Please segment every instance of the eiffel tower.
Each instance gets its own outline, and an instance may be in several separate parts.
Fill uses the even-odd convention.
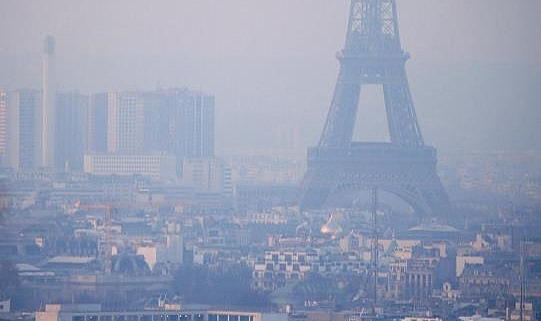
[[[345,48],[337,55],[341,66],[331,104],[318,146],[308,149],[307,162],[308,167],[301,186],[300,206],[304,209],[320,208],[324,206],[344,206],[344,195],[366,189],[379,189],[392,193],[407,202],[416,212],[426,216],[446,214],[450,211],[449,201],[436,171],[437,156],[435,148],[425,145],[420,130],[410,92],[404,64],[409,58],[409,54],[403,51],[400,41],[395,0],[351,0]],[[362,85],[381,85],[383,89],[384,101],[390,137],[390,142],[352,142],[353,133]]]

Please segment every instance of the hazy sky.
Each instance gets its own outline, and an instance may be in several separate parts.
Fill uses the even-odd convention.
[[[42,39],[46,34],[56,35],[58,42],[58,51],[67,54],[180,54],[209,56],[258,57],[309,56],[313,58],[328,58],[330,51],[337,51],[343,44],[349,0],[275,0],[271,1],[249,0],[120,0],[75,1],[71,0],[1,0],[0,5],[0,49],[18,52],[39,52]],[[537,0],[398,0],[398,5],[403,42],[407,50],[415,53],[415,58],[419,60],[516,60],[541,61],[541,43],[540,28],[541,1]]]
[[[79,1],[67,0],[0,0],[0,66],[6,71],[0,75],[0,87],[34,86],[39,83],[39,56],[44,36],[50,33],[56,37],[60,88],[93,91],[154,88],[158,86],[181,86],[208,91],[216,95],[217,111],[218,148],[233,149],[237,147],[275,146],[276,128],[300,126],[302,146],[316,143],[330,102],[338,68],[334,55],[343,47],[349,4],[348,0],[153,0],[108,0]],[[540,105],[534,97],[541,81],[541,0],[398,0],[399,20],[403,47],[413,55],[408,67],[413,96],[426,142],[446,148],[475,149],[484,147],[485,138],[493,143],[489,148],[513,148],[517,142],[532,141],[519,148],[541,148],[537,127],[541,119]],[[362,128],[375,126],[384,119],[380,114]],[[368,105],[375,106],[378,94],[368,94]],[[493,141],[497,130],[501,138]],[[369,119],[372,113],[360,115]]]

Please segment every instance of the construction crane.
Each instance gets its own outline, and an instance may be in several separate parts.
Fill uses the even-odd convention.
[[[82,204],[79,200],[74,204],[75,208],[87,210],[96,209],[105,211],[104,218],[104,246],[100,250],[102,257],[104,265],[104,270],[105,274],[111,274],[112,268],[112,217],[113,205],[108,203],[102,204]]]

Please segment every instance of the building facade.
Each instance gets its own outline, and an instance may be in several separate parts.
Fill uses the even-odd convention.
[[[274,290],[285,285],[290,280],[299,280],[304,278],[306,274],[312,269],[312,265],[319,261],[319,257],[318,253],[314,251],[278,250],[266,251],[263,261],[255,263],[253,272],[255,287],[267,290]]]
[[[108,139],[107,144],[109,153],[136,154],[140,154],[143,152],[144,130],[144,99],[142,93],[132,92],[109,94],[108,99]]]
[[[184,159],[182,165],[182,181],[185,185],[194,187],[197,191],[205,191],[232,194],[232,190],[231,173],[229,167],[226,166],[222,160],[215,158],[191,158],[189,159]]]
[[[83,165],[83,156],[86,149],[86,141],[85,136],[87,123],[88,107],[88,96],[75,92],[68,92],[66,93],[58,93],[56,97],[56,102],[55,141],[55,169],[60,172],[65,171],[74,171],[81,172]]]
[[[114,93],[97,93],[89,95],[88,115],[86,127],[88,131],[85,133],[86,143],[86,151],[90,153],[107,153],[108,131],[108,112],[109,96],[114,96]]]
[[[2,118],[4,123],[2,130],[0,128],[0,144],[4,146],[1,148],[0,153],[3,153],[3,165],[12,169],[18,172],[27,172],[37,170],[42,164],[42,130],[41,113],[42,109],[41,102],[41,92],[32,90],[21,90],[23,91],[4,92],[0,94],[0,123]]]
[[[100,176],[108,176],[113,175],[124,176],[139,175],[153,179],[160,180],[176,179],[176,159],[174,156],[160,155],[149,155],[145,154],[137,155],[96,154],[92,155],[88,154],[84,156],[84,172],[90,174]]]
[[[182,138],[185,143],[185,157],[193,158],[206,157],[214,157],[214,97],[212,96],[203,94],[199,92],[195,92],[187,96],[187,104],[183,108],[184,132]]]

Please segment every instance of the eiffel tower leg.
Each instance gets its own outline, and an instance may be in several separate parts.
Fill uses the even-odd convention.
[[[401,82],[401,84],[384,84],[383,88],[386,112],[389,124],[389,130],[391,138],[391,142],[401,145],[416,146],[423,146],[423,141],[421,131],[418,124],[416,114],[413,105],[410,92],[405,77],[405,72],[402,72],[404,78]]]
[[[327,147],[331,146],[336,147],[347,147],[351,141],[355,123],[361,87],[359,81],[358,76],[353,73],[353,70],[343,66],[340,71],[325,125],[319,143],[319,147]]]
[[[329,172],[317,169],[308,169],[304,176],[301,188],[301,193],[299,203],[300,207],[304,210],[321,208],[325,205],[328,197],[336,183],[336,176]]]

